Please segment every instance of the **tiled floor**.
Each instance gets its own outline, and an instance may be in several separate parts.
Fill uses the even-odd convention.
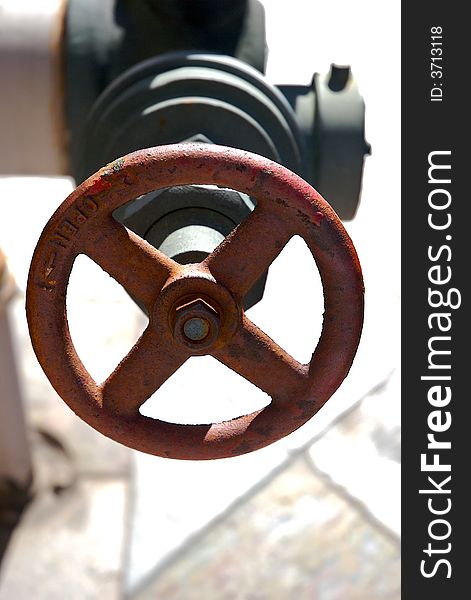
[[[121,478],[96,478],[83,475],[74,486],[58,495],[49,490],[37,494],[24,516],[12,539],[0,573],[0,598],[7,600],[50,599],[69,598],[75,600],[120,598],[121,580],[122,548],[127,481]]]
[[[245,600],[285,600],[291,598],[302,600],[336,600],[397,599],[399,595],[399,560],[397,539],[387,536],[353,504],[337,493],[330,483],[313,471],[304,453],[293,461],[289,461],[274,478],[254,490],[223,515],[218,521],[195,537],[179,552],[169,556],[161,566],[138,586],[133,595],[136,600],[159,598],[178,600],[196,600],[202,598],[225,598]]]
[[[68,451],[60,457],[32,436],[36,469],[41,483],[0,569],[0,600],[119,599],[225,599],[394,600],[399,599],[399,490],[400,430],[398,354],[399,338],[399,178],[399,112],[383,108],[399,100],[399,90],[388,84],[399,77],[399,64],[383,31],[398,28],[398,8],[367,0],[360,9],[345,1],[311,7],[299,0],[292,0],[289,12],[283,3],[266,2],[271,57],[267,74],[274,83],[310,81],[311,69],[326,70],[330,61],[352,62],[368,107],[368,137],[374,150],[366,165],[362,202],[356,219],[346,225],[356,245],[363,266],[367,295],[365,327],[359,352],[347,381],[314,420],[286,439],[260,452],[227,461],[200,463],[163,460],[132,452],[106,439],[79,421],[53,392],[36,361],[30,345],[24,315],[23,296],[10,305],[10,317],[15,335],[29,430],[40,428],[57,437]],[[144,326],[143,318],[122,289],[85,259],[72,280],[68,305],[72,335],[82,360],[96,379],[103,380],[132,345]],[[310,354],[321,324],[322,303],[315,272],[302,244],[295,240],[272,266],[264,300],[252,310],[251,318],[301,360]],[[178,372],[146,407],[150,414],[225,417],[265,401],[264,395],[207,359],[195,359]],[[0,179],[0,242],[23,294],[32,250],[49,215],[71,189],[68,180]],[[50,490],[55,479],[63,477],[67,488],[59,495]],[[309,309],[299,310],[299,297]]]

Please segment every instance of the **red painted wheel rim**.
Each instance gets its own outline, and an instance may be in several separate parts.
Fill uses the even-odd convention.
[[[332,395],[349,372],[360,338],[363,319],[363,280],[354,246],[333,209],[310,185],[289,170],[261,156],[229,148],[199,144],[160,146],[132,153],[109,164],[78,187],[57,210],[44,229],[33,256],[27,288],[27,314],[32,342],[39,361],[55,390],[78,416],[103,434],[127,446],[158,456],[185,459],[210,459],[234,456],[259,449],[291,433],[312,417]],[[247,193],[257,200],[257,208],[200,265],[179,265],[113,220],[112,213],[118,206],[155,189],[187,184],[214,184]],[[105,382],[99,386],[86,371],[75,350],[69,334],[65,305],[68,281],[77,254],[87,254],[148,308],[150,318],[148,327],[127,356]],[[309,365],[301,365],[251,322],[241,310],[241,299],[295,233],[304,238],[317,264],[324,289],[325,309],[322,333]],[[272,402],[260,411],[225,422],[202,425],[173,424],[143,416],[138,407],[193,354],[209,353],[272,396]],[[219,327],[206,348],[187,347],[175,333],[175,304],[197,296],[215,307]]]

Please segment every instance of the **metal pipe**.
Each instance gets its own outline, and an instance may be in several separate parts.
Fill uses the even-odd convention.
[[[0,106],[0,174],[49,175],[68,174],[66,123],[64,110],[63,57],[63,43],[65,16],[67,0],[3,0],[0,9],[0,79],[1,83]]]
[[[32,466],[30,450],[28,442],[20,388],[12,341],[12,336],[8,316],[8,303],[16,289],[11,276],[7,271],[5,256],[0,252],[0,481],[14,482],[19,488],[24,489],[29,485],[32,475]]]

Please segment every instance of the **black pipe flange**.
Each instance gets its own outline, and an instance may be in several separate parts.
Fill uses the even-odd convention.
[[[197,135],[203,135],[214,143],[246,150],[274,159],[302,176],[303,170],[301,150],[303,142],[294,113],[287,100],[277,88],[269,84],[258,71],[231,57],[207,54],[170,53],[144,62],[130,69],[110,85],[96,102],[78,139],[72,139],[73,176],[80,182],[104,164],[137,149],[187,140]]]

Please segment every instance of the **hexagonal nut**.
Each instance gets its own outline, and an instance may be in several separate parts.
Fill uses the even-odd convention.
[[[174,311],[173,328],[173,334],[175,339],[193,350],[199,351],[208,348],[213,345],[219,335],[220,323],[220,319],[218,310],[204,299],[198,297],[177,306]]]

